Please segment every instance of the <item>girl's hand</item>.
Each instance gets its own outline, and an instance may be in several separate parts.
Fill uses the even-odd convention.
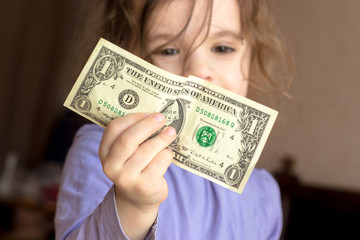
[[[168,192],[167,184],[165,180],[164,175],[171,162],[173,156],[172,151],[166,147],[175,139],[176,135],[175,129],[171,127],[166,127],[156,136],[148,140],[151,135],[163,127],[165,123],[165,119],[163,115],[159,113],[151,114],[137,113],[118,118],[109,123],[103,135],[99,150],[99,154],[105,175],[115,184],[115,193],[118,213],[123,229],[130,239],[144,238],[156,217],[160,203],[166,199]]]

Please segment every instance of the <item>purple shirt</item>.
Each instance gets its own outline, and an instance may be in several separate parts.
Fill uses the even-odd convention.
[[[171,164],[165,176],[169,189],[169,194],[167,198],[160,206],[157,220],[149,232],[147,239],[193,239],[197,240],[206,239],[244,239],[249,240],[276,239],[280,238],[282,223],[282,214],[279,188],[276,182],[269,173],[264,170],[254,169],[242,194],[238,194]],[[79,130],[69,151],[64,167],[61,185],[58,197],[55,220],[56,234],[56,239],[128,239],[121,229],[121,224],[117,215],[113,183],[104,175],[98,155],[98,149],[103,132],[102,128],[95,125],[86,125]]]

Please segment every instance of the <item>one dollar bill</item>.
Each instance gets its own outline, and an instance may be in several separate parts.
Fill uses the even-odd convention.
[[[261,153],[278,113],[274,110],[196,77],[191,76],[187,78],[169,73],[147,62],[111,43],[101,38],[78,78],[64,104],[65,106],[95,123],[105,128],[111,120],[131,113],[142,112],[162,112],[166,118],[166,124],[175,128],[177,132],[177,138],[170,146],[174,154],[173,163],[180,167],[236,192],[241,193]]]

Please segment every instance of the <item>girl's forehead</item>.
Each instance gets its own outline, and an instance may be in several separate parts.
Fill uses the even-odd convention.
[[[191,18],[186,30],[188,34],[197,33],[207,26],[210,16],[209,9],[212,9],[211,15],[210,30],[223,29],[230,30],[236,32],[240,32],[240,8],[237,0],[214,0],[212,8],[209,5],[211,1],[171,0],[173,1],[160,1],[160,3],[151,15],[149,21],[148,25],[150,29],[149,34],[149,38],[167,35],[176,35],[187,23],[190,17]]]
[[[149,25],[158,29],[166,29],[170,27],[172,29],[176,28],[177,29],[184,26],[190,16],[192,8],[192,1],[186,0],[172,0],[170,1],[159,1],[159,3],[154,10],[151,15],[149,20],[150,24]]]

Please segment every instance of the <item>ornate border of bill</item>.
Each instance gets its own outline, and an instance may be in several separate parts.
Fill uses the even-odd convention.
[[[100,39],[63,105],[104,128],[112,119],[136,112],[162,112],[166,118],[166,125],[174,127],[177,132],[177,138],[170,146],[174,153],[173,163],[182,168],[238,193],[242,192],[249,177],[257,162],[277,116],[278,112],[274,110],[196,77],[184,77],[172,74],[157,67],[109,42],[104,39]]]

